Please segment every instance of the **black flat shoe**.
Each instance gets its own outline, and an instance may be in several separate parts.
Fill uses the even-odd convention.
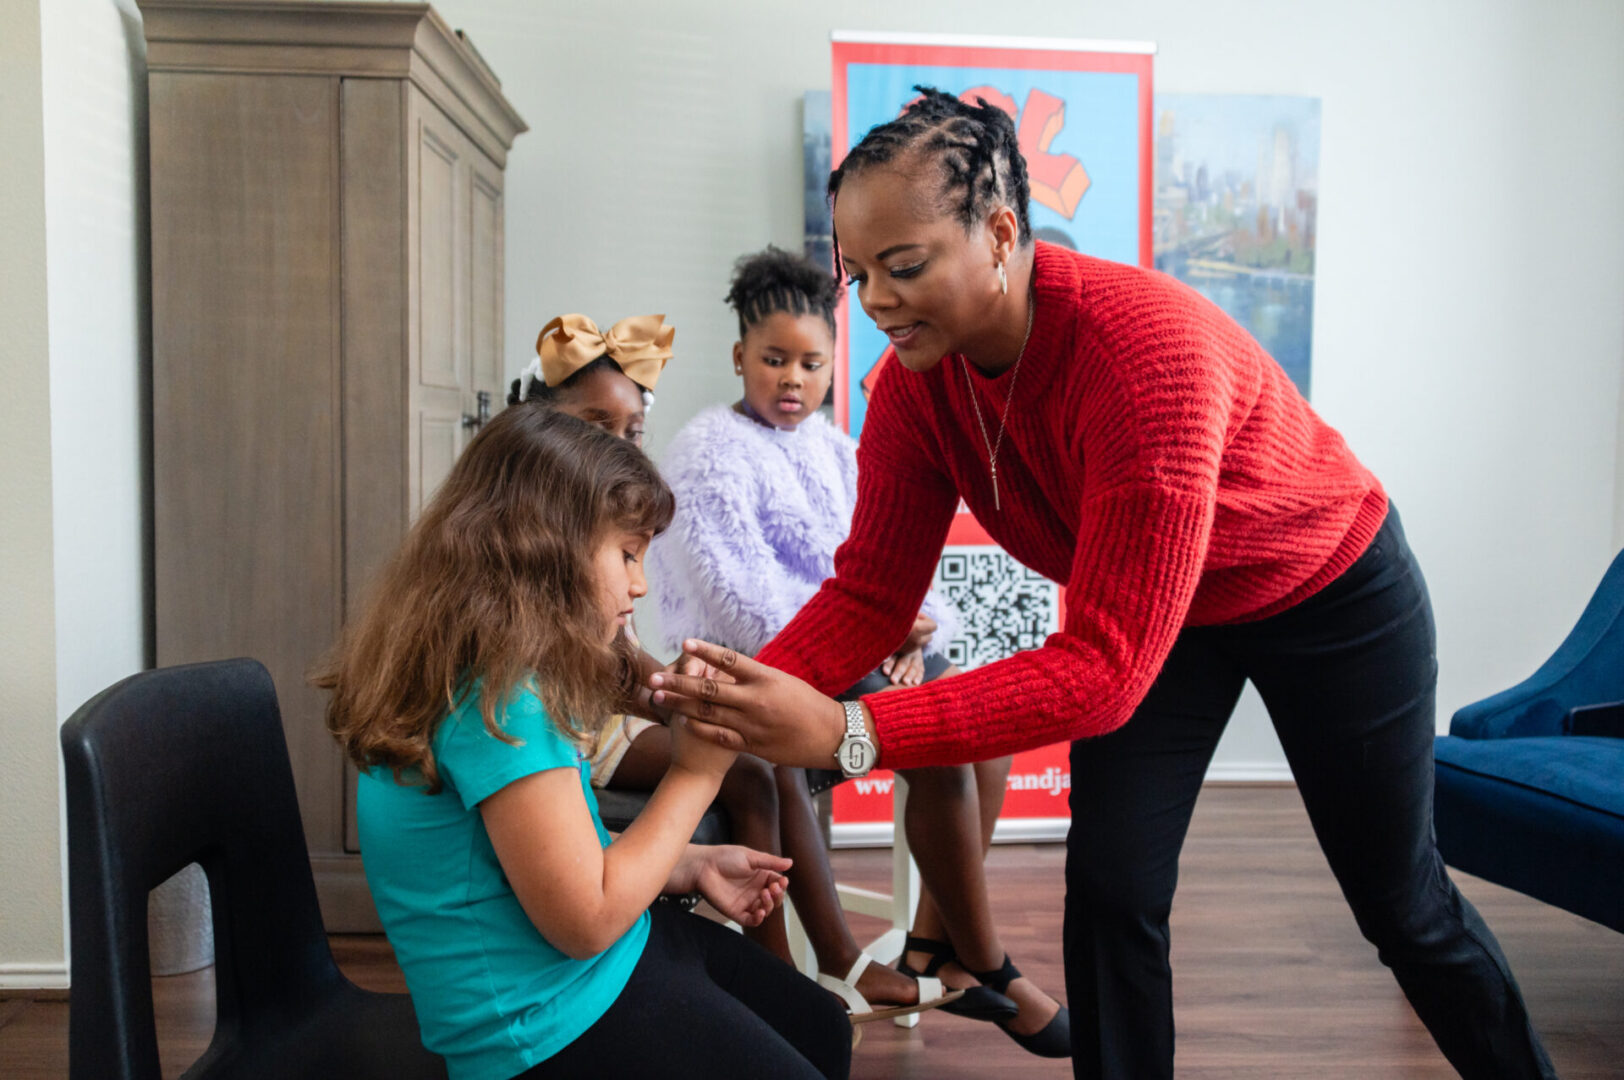
[[[941,1011],[975,1020],[1000,1023],[1013,1019],[1019,1012],[1018,1004],[1004,994],[988,986],[966,988],[962,996],[939,1007]],[[902,954],[898,957],[896,968],[899,972],[917,978],[935,976],[944,965],[957,960],[956,953],[950,944],[938,940],[907,936]],[[922,972],[907,963],[907,952],[922,952],[932,957]]]
[[[1037,1056],[1048,1058],[1067,1058],[1071,1056],[1068,1009],[1062,1005],[1056,1014],[1045,1027],[1031,1034],[1023,1034],[1010,1030],[1006,1023],[999,1023],[1000,1028],[1025,1050]],[[986,972],[969,971],[984,985],[1004,993],[1021,974],[1006,954],[1001,968]]]

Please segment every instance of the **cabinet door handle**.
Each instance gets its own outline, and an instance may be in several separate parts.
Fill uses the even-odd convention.
[[[491,419],[491,396],[490,392],[482,390],[476,393],[476,403],[477,415],[464,414],[462,418],[462,424],[464,428],[480,429]]]

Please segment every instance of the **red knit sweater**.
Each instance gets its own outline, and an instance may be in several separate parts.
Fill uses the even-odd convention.
[[[1278,365],[1220,309],[1168,276],[1036,244],[1035,313],[999,457],[1000,510],[994,510],[985,446],[957,355],[920,375],[887,361],[872,395],[859,448],[859,491],[851,534],[835,555],[835,575],[757,658],[832,694],[858,681],[905,638],[930,582],[960,496],[989,534],[1019,561],[1067,587],[1065,625],[1042,646],[949,680],[868,697],[884,767],[899,768],[970,761],[1111,731],[1127,721],[1152,684],[1182,627],[1252,621],[1286,609],[1331,582],[1361,555],[1385,518],[1387,499],[1378,481],[1307,404]],[[1010,372],[995,379],[972,376],[990,436],[1003,414]]]

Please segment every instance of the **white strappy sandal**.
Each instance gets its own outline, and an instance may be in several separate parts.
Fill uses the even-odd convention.
[[[876,961],[865,952],[860,955],[843,980],[821,972],[816,976],[818,984],[840,997],[847,1007],[852,1025],[926,1011],[958,999],[965,992],[961,989],[946,989],[940,979],[933,977],[917,977],[919,1002],[911,1005],[872,1007],[855,987],[865,969]]]

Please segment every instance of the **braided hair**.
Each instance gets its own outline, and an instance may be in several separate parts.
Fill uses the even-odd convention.
[[[980,97],[974,105],[932,87],[914,86],[920,96],[895,119],[871,128],[829,176],[828,197],[832,206],[845,179],[872,166],[890,163],[911,152],[936,161],[941,169],[941,196],[967,231],[995,207],[1008,204],[1014,211],[1019,226],[1019,244],[1030,244],[1032,236],[1029,214],[1030,191],[1026,164],[1018,144],[1016,127],[1008,113]],[[835,269],[841,268],[839,240],[834,236]]]
[[[814,315],[821,317],[833,336],[836,330],[835,313],[841,294],[839,278],[802,257],[770,245],[765,250],[739,259],[735,264],[731,287],[725,299],[737,314],[741,341],[750,328],[775,313],[786,312],[795,316]]]

